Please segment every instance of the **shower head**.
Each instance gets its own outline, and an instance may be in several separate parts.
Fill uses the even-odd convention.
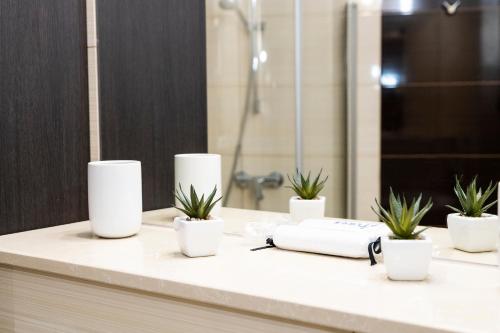
[[[238,0],[220,0],[219,2],[219,6],[223,9],[228,10],[233,10],[238,8]]]
[[[248,31],[250,28],[249,22],[239,7],[239,0],[219,0],[219,6],[224,10],[234,10],[236,11],[238,16],[242,22],[245,26]]]

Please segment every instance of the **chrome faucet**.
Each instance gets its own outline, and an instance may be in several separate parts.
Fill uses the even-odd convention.
[[[283,183],[284,178],[282,174],[278,172],[271,172],[270,174],[262,176],[254,176],[250,175],[244,171],[241,171],[234,174],[234,181],[237,186],[243,189],[249,188],[253,191],[255,200],[255,209],[260,209],[260,202],[264,199],[263,188],[279,188]]]

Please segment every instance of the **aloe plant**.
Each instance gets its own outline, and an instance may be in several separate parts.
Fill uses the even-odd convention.
[[[219,199],[214,200],[217,190],[217,186],[215,186],[212,192],[206,199],[204,194],[199,198],[192,184],[190,187],[190,193],[189,197],[185,194],[180,183],[179,184],[179,189],[175,189],[175,197],[178,199],[183,208],[178,207],[174,207],[187,215],[190,220],[194,219],[197,220],[206,220],[210,219],[210,213],[216,203],[220,201],[222,197],[217,198]]]
[[[477,189],[477,176],[474,177],[472,181],[467,187],[466,191],[464,191],[460,183],[460,179],[455,175],[455,182],[454,191],[459,201],[461,208],[457,208],[450,205],[445,205],[447,207],[463,216],[472,217],[480,217],[497,202],[496,200],[488,204],[486,202],[490,196],[494,193],[497,187],[497,183],[493,186],[491,180],[484,193],[481,188]]]
[[[392,232],[395,239],[418,239],[420,234],[428,228],[424,228],[418,231],[414,231],[425,215],[432,207],[432,199],[430,198],[424,207],[420,209],[422,194],[419,195],[417,199],[413,198],[409,207],[403,194],[402,199],[399,194],[396,197],[391,187],[389,198],[389,209],[384,209],[380,203],[375,198],[375,202],[378,208],[378,211],[371,207],[380,220],[386,224]]]
[[[328,178],[328,176],[320,180],[322,169],[321,169],[317,176],[311,182],[311,174],[310,170],[306,178],[304,175],[297,170],[297,171],[294,177],[287,176],[292,186],[286,186],[292,189],[301,199],[307,200],[316,199],[321,191],[324,187],[325,183]]]

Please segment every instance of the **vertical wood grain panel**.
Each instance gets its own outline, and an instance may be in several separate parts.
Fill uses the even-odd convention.
[[[0,8],[0,234],[8,233],[72,222],[85,219],[87,215],[86,178],[86,164],[89,160],[87,72],[85,8],[83,0],[1,0]]]
[[[97,0],[97,17],[99,74],[101,159],[134,159],[142,161],[143,181],[143,208],[147,210],[170,206],[173,202],[173,157],[175,153],[196,152],[207,152],[206,107],[205,20],[205,6],[203,0]]]

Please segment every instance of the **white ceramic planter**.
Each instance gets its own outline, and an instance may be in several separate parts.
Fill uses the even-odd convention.
[[[388,278],[392,280],[417,281],[423,280],[427,277],[432,255],[432,239],[422,235],[423,239],[415,240],[402,240],[392,239],[383,236],[381,246],[385,265]]]
[[[218,249],[224,230],[224,223],[222,219],[216,218],[205,221],[187,221],[185,217],[176,217],[174,221],[174,226],[177,233],[177,236],[180,249],[183,254],[189,257],[211,256],[217,254]]]
[[[289,209],[291,217],[293,223],[299,223],[306,219],[317,218],[323,218],[325,211],[325,197],[320,195],[317,199],[307,200],[302,199],[298,196],[292,196],[289,201]]]
[[[131,236],[139,232],[142,220],[142,193],[141,170],[141,162],[137,161],[120,161],[96,161],[88,163],[88,190],[89,218],[93,232],[98,236],[108,238],[118,238]]]
[[[458,213],[454,213],[447,216],[447,224],[451,239],[454,246],[457,249],[468,252],[481,252],[494,251],[497,247],[497,242],[499,235],[499,227],[498,216],[490,214],[485,214],[481,217],[470,217],[462,216]]]
[[[174,159],[175,161],[175,188],[177,189],[180,183],[187,194],[192,184],[200,197],[204,194],[206,198],[213,190],[216,185],[217,187],[216,199],[222,196],[221,179],[221,156],[217,154],[177,154]],[[221,201],[220,201],[212,208],[212,215],[219,216]],[[180,202],[176,199],[176,206],[180,206]]]

